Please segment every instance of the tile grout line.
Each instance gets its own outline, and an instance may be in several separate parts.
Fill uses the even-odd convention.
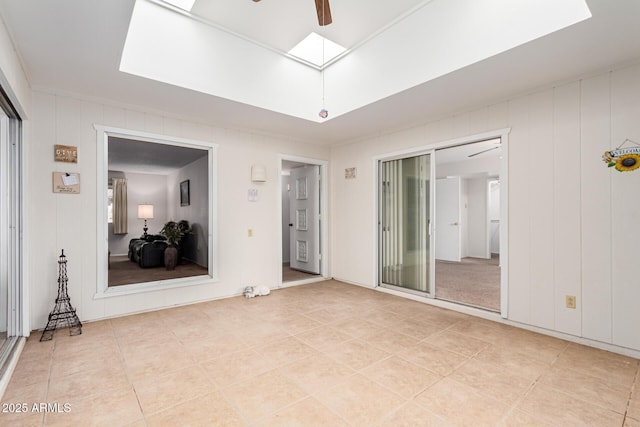
[[[107,321],[110,326],[111,331],[113,335],[118,349],[118,353],[126,375],[128,383],[136,398],[137,405],[139,410],[142,417],[142,421],[146,424],[146,417],[141,404],[140,399],[138,392],[135,387],[131,373],[129,367],[126,362],[122,349],[122,344],[116,332],[115,327],[111,319],[107,319]]]
[[[58,342],[54,340],[53,344],[53,348],[51,349],[51,353],[49,359],[48,379],[47,384],[47,388],[44,401],[47,402],[49,401],[49,393],[50,393],[52,378],[53,362],[56,346],[57,348]],[[44,426],[45,424],[47,413],[43,413],[41,420],[41,425]],[[56,335],[54,330],[54,335],[52,338]]]
[[[547,363],[547,367],[540,373],[532,383],[528,386],[526,391],[514,401],[510,408],[505,414],[501,420],[502,423],[513,413],[518,410],[522,411],[530,415],[535,417],[537,414],[532,414],[522,409],[517,409],[520,405],[527,397],[538,384],[545,374],[551,370],[553,366],[568,347],[568,344],[555,356],[554,360],[549,363]]]
[[[637,387],[640,380],[640,362],[637,362],[635,377],[630,389],[629,396],[625,410],[623,420],[623,426],[626,421],[628,417],[629,410],[632,400],[635,396],[636,391],[638,391]]]
[[[620,412],[610,408],[589,402],[582,397],[571,394],[566,391],[551,387],[556,390],[572,398],[583,402],[590,403],[594,406],[622,415],[623,415],[623,420],[626,420],[628,410],[636,383],[640,380],[640,360],[636,360],[636,371],[634,374],[634,379],[629,387],[630,389],[624,412]],[[589,377],[593,379],[603,381],[600,377],[585,373],[575,369],[572,367],[566,367],[566,369],[575,373]],[[554,361],[551,367],[553,370],[555,362],[562,356],[562,354],[574,345],[575,346],[576,344],[568,342],[565,348]],[[625,385],[616,381],[612,383],[619,386]],[[605,350],[597,350],[601,352]]]

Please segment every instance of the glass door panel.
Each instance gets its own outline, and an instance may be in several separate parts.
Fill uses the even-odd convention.
[[[9,316],[8,304],[9,298],[9,272],[8,274],[10,254],[9,237],[8,232],[10,228],[8,218],[10,213],[9,206],[9,196],[10,192],[9,181],[9,171],[10,167],[9,156],[8,125],[8,118],[4,112],[0,109],[0,350],[2,349],[7,337],[7,332]]]
[[[431,153],[418,156],[380,162],[380,280],[382,285],[391,285],[422,293],[431,294],[430,277],[431,254],[430,233],[431,209],[430,195],[431,191]]]

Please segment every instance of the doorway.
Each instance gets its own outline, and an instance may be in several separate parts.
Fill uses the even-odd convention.
[[[501,243],[506,220],[506,200],[501,200],[500,193],[506,189],[506,160],[502,160],[506,150],[506,132],[492,137],[454,141],[437,145],[428,150],[379,159],[378,208],[379,285],[442,300],[495,312],[506,312],[502,290],[506,287],[506,274],[503,261]],[[422,163],[423,172],[415,168],[415,163]]]
[[[501,278],[499,241],[500,215],[500,174],[501,140],[498,138],[436,150],[436,259],[435,264],[436,298],[493,311],[500,311],[501,300],[500,296]]]
[[[281,266],[282,270],[281,283],[285,285],[306,283],[321,279],[327,275],[326,256],[326,214],[326,186],[324,185],[326,173],[326,162],[309,159],[282,156],[280,180],[281,190],[281,231],[282,241]]]

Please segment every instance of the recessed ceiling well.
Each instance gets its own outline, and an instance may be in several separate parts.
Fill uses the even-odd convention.
[[[320,123],[317,112],[321,105],[330,111],[333,118],[462,68],[589,18],[591,14],[584,0],[567,0],[559,6],[557,0],[521,0],[517,2],[498,0],[427,0],[420,2],[405,1],[403,15],[386,17],[377,28],[368,27],[367,32],[350,39],[346,35],[356,31],[357,23],[352,20],[341,25],[341,3],[361,4],[363,13],[375,8],[370,1],[332,2],[333,24],[319,29],[314,9],[301,0],[281,0],[291,4],[284,17],[270,14],[268,5],[274,1],[231,0],[212,2],[196,1],[191,14],[178,12],[158,0],[136,0],[120,65],[120,71]],[[299,41],[298,31],[305,35],[314,30],[350,50],[349,54],[321,71],[292,60],[286,55],[292,37]],[[238,17],[224,16],[224,5],[229,1],[244,4]],[[260,43],[257,38],[266,30],[275,34]],[[238,23],[258,20],[254,30]],[[297,20],[305,21],[305,26],[295,25]]]

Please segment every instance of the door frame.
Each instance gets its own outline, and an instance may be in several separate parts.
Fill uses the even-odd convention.
[[[381,238],[379,234],[380,210],[380,190],[379,186],[380,178],[379,164],[382,161],[415,156],[437,150],[491,139],[500,138],[502,155],[500,165],[500,214],[501,218],[500,225],[500,264],[501,268],[500,291],[500,314],[502,318],[508,318],[508,288],[509,266],[508,235],[509,226],[508,209],[508,160],[509,134],[512,128],[503,128],[485,132],[427,144],[422,146],[414,147],[374,156],[372,160],[373,164],[373,183],[374,211],[372,229],[374,240],[372,251],[373,265],[373,282],[376,287],[380,287],[380,260]],[[430,276],[432,291],[429,295],[422,294],[420,299],[432,301],[435,299],[435,271],[431,268]],[[431,242],[435,245],[435,237],[433,232]],[[435,166],[432,171],[432,176],[435,176]],[[438,220],[433,215],[432,222]],[[432,232],[435,224],[433,222],[431,226]],[[433,211],[435,206],[430,206]]]
[[[289,262],[290,268],[310,274],[319,275],[321,263],[320,242],[320,229],[321,223],[320,210],[320,168],[316,165],[304,164],[304,166],[291,169],[288,181],[289,190],[282,188],[282,195],[288,194],[289,210]],[[307,246],[304,250],[307,256],[305,260],[300,259],[298,244],[304,242]],[[306,213],[301,225],[298,215],[301,209]],[[284,227],[285,221],[282,221],[283,227],[283,244],[286,229]],[[305,196],[298,197],[301,186]],[[284,249],[281,256],[285,257]],[[284,181],[283,174],[280,181]],[[283,210],[283,217],[287,214]]]
[[[278,237],[278,255],[279,263],[277,271],[277,281],[278,287],[285,287],[316,282],[330,278],[330,272],[329,263],[330,257],[329,253],[330,249],[329,244],[329,208],[328,203],[329,199],[328,190],[329,186],[328,177],[328,166],[329,162],[325,160],[282,154],[278,154],[277,183],[277,221],[276,228]],[[283,214],[282,207],[283,194],[282,181],[282,165],[283,161],[291,161],[319,166],[320,170],[320,275],[312,278],[289,282],[285,286],[283,283],[282,268],[283,260],[282,253],[283,247],[281,238],[283,233],[282,218]]]

